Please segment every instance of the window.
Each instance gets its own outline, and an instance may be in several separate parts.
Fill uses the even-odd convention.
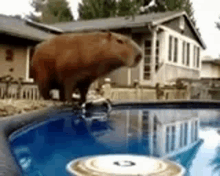
[[[184,146],[188,145],[187,144],[188,134],[188,125],[189,124],[185,123],[185,131],[184,142]]]
[[[166,127],[166,148],[165,149],[167,154],[169,151],[169,127]]]
[[[159,48],[159,44],[160,44],[158,40],[157,39],[156,46],[156,64],[155,62],[156,66],[155,65],[156,72],[159,68],[159,51],[160,53]]]
[[[174,62],[177,62],[178,60],[178,40],[179,39],[175,38],[174,43]]]
[[[176,64],[178,61],[178,38],[175,37],[174,39],[174,37],[170,35],[169,38],[169,47],[168,60],[171,61],[175,62]]]
[[[196,121],[195,124],[195,136],[194,134],[195,138],[195,141],[199,140],[198,139],[198,121]]]
[[[194,51],[193,55],[194,53],[193,58],[193,67],[196,67],[196,63],[197,57],[196,58],[197,54],[197,48],[198,47],[194,46]]]
[[[7,49],[6,52],[6,61],[13,61],[13,58],[14,54],[12,49]]]
[[[153,136],[153,153],[155,157],[157,153],[157,120],[155,115],[154,118],[154,126],[153,124],[154,129]]]
[[[171,36],[169,36],[169,61],[172,61],[172,45],[173,37]]]
[[[180,136],[179,147],[181,148],[183,145],[183,124],[181,124],[180,129]]]
[[[143,136],[147,136],[149,131],[149,112],[147,111],[143,111],[143,117],[142,115],[143,119],[143,124],[142,122],[143,125],[143,129],[142,127],[143,131]]]
[[[200,66],[200,49],[201,48],[197,47],[197,68],[201,67]]]
[[[175,134],[176,130],[175,126],[172,126],[172,137],[171,150],[172,152],[175,148]]]
[[[32,59],[34,54],[34,50],[35,51],[33,47],[31,49],[30,47],[29,54],[29,78],[33,78],[33,59]]]
[[[150,76],[151,68],[150,66],[151,62],[151,42],[152,41],[149,40],[145,41],[145,51],[144,66],[144,75],[143,75],[145,80],[150,80]]]
[[[187,60],[186,65],[189,66],[190,64],[190,45],[191,44],[187,43]]]
[[[186,43],[187,42],[183,41],[182,46],[182,64],[185,65],[185,59],[186,53],[185,55],[186,49]]]
[[[195,142],[194,141],[194,122],[191,122],[191,143]]]
[[[145,50],[144,65],[144,71],[143,75],[144,73],[143,78],[146,80],[150,80],[151,78],[151,68],[152,70],[151,65],[151,42],[152,44],[151,40],[146,40],[145,43]],[[157,71],[159,67],[159,40],[157,40],[156,45],[156,49],[155,53],[156,51],[155,66],[155,70]]]

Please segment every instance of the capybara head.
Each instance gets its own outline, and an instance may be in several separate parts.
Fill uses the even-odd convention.
[[[103,34],[106,35],[106,39],[103,39],[102,45],[109,45],[108,48],[110,49],[106,50],[105,51],[105,52],[109,52],[114,57],[112,58],[116,58],[123,62],[123,65],[129,67],[133,67],[137,65],[139,63],[143,56],[143,51],[138,44],[128,37],[124,35],[108,32]],[[102,47],[105,48],[107,48],[106,47]]]

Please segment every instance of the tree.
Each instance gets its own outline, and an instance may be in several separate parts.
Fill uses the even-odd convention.
[[[142,1],[142,5],[144,6],[144,11],[140,12],[143,14],[144,13],[161,12],[168,11],[173,11],[182,10],[186,11],[187,14],[194,24],[195,26],[194,12],[192,4],[193,3],[189,0],[139,0]]]
[[[83,20],[88,19],[106,18],[110,17],[114,17],[116,16],[117,4],[116,0],[82,0],[81,4],[80,2],[79,5],[78,11],[79,13],[79,18]]]
[[[73,19],[73,15],[72,17],[71,11],[66,0],[32,0],[31,5],[35,10],[35,12],[40,12],[42,16],[38,17],[32,13],[27,17],[31,19],[33,19],[32,20],[49,24],[54,23],[61,22],[72,21]]]
[[[117,16],[132,16],[136,15],[140,13],[140,8],[142,4],[142,0],[119,0],[118,2],[117,11],[117,13],[118,11]]]

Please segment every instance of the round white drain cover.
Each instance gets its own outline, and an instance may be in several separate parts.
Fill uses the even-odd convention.
[[[69,173],[75,176],[108,176],[112,175],[117,176],[134,176],[132,175],[141,176],[180,176],[184,175],[184,168],[179,165],[169,161],[160,160],[152,157],[148,157],[140,155],[133,155],[121,154],[119,155],[102,155],[87,157],[80,158],[72,161],[68,164],[66,168]]]

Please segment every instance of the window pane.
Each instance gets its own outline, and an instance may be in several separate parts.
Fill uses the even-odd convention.
[[[144,72],[150,72],[150,65],[145,65],[144,68]]]
[[[174,62],[177,62],[178,60],[178,40],[179,39],[175,38],[174,51]]]
[[[172,59],[172,36],[169,36],[169,61],[173,60]]]
[[[185,123],[185,134],[184,138],[185,136],[184,141],[184,146],[188,145],[187,144],[188,134],[188,125],[189,124]]]
[[[175,134],[176,130],[175,126],[172,126],[172,137],[171,150],[172,152],[175,148]]]
[[[191,143],[194,142],[194,122],[192,122],[191,125]]]
[[[184,40],[183,43],[182,48],[183,46],[182,53],[182,64],[185,64],[185,54],[186,50],[185,52],[186,48],[185,50],[186,46],[185,48],[186,42]]]
[[[187,64],[186,62],[187,66],[189,66],[190,62],[190,45],[191,44],[187,43]]]
[[[167,154],[169,151],[169,127],[167,127],[166,130],[166,147],[165,148]]]
[[[150,64],[150,56],[146,57],[145,56],[144,62],[145,60],[145,64]]]
[[[151,53],[151,49],[149,48],[147,49],[145,49],[145,55],[149,55],[150,57]]]
[[[146,80],[150,80],[150,73],[146,72],[144,74],[144,79]]]
[[[193,55],[194,54],[193,61],[193,65],[195,68],[196,64],[196,56],[197,48],[198,47],[194,46],[194,51]]]
[[[180,141],[179,146],[180,148],[184,145],[182,145],[183,137],[183,124],[181,124],[180,131]]]
[[[151,47],[151,41],[150,40],[146,40],[145,43],[145,47]]]
[[[197,51],[197,66],[199,69],[200,65],[200,48],[198,46]]]

